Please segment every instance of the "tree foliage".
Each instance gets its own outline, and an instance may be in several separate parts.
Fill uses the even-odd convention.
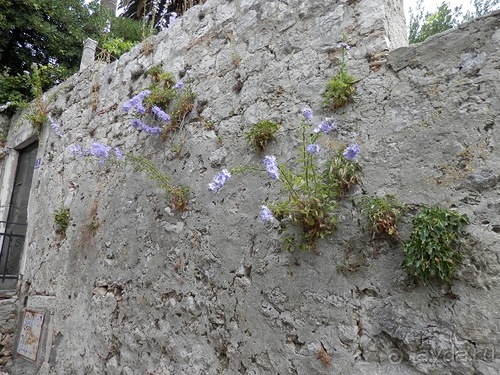
[[[123,17],[138,20],[143,20],[148,23],[153,22],[153,26],[157,29],[161,29],[167,27],[170,21],[170,15],[180,16],[188,9],[197,4],[203,4],[206,0],[119,0],[118,4],[118,8],[121,12]]]
[[[417,7],[415,12],[410,7],[409,38],[409,43],[412,44],[421,42],[431,36],[442,32],[452,28],[465,21],[491,12],[500,2],[500,0],[473,0],[474,11],[463,14],[461,5],[451,9],[448,3],[443,1],[436,11],[432,13],[428,12],[424,14],[423,5],[423,0],[421,0],[417,3]]]
[[[45,90],[60,82],[78,69],[81,58],[84,39],[89,38],[97,40],[101,46],[110,39],[121,38],[126,42],[140,42],[142,34],[142,26],[140,22],[115,16],[109,8],[100,5],[98,0],[85,4],[85,0],[0,0],[0,107],[8,102],[15,104],[32,99],[32,79],[33,66],[44,67],[41,71],[42,90]],[[108,28],[112,32],[103,32]]]

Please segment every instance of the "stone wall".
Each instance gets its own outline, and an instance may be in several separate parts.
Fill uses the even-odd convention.
[[[17,297],[15,292],[0,292],[0,368],[10,367],[13,363],[12,357],[17,321]]]
[[[420,45],[395,49],[405,44],[402,8],[399,1],[258,1],[211,1],[193,8],[167,30],[109,65],[91,65],[45,95],[53,119],[64,133],[60,139],[48,125],[40,135],[41,166],[35,172],[30,204],[25,266],[22,270],[27,307],[45,312],[47,318],[36,364],[17,357],[10,374],[384,374],[453,373],[498,374],[498,272],[500,209],[498,183],[499,156],[498,79],[500,13],[475,20]],[[207,191],[207,185],[221,168],[260,162],[261,158],[245,141],[245,132],[263,118],[280,121],[281,127],[266,152],[284,161],[297,159],[295,136],[302,108],[311,106],[317,123],[323,116],[337,117],[337,129],[330,139],[334,147],[355,141],[361,145],[362,183],[339,206],[340,229],[319,243],[320,254],[281,251],[277,228],[266,227],[257,220],[262,202],[280,197],[279,188],[259,173],[237,175],[216,195]],[[391,194],[410,206],[438,204],[470,216],[463,243],[464,263],[458,270],[450,287],[414,284],[403,269],[401,244],[373,240],[358,227],[360,197]],[[179,131],[165,140],[133,130],[122,106],[132,96],[152,84],[146,70],[158,65],[177,75],[189,68],[198,101]],[[186,212],[176,212],[160,187],[124,161],[102,165],[72,156],[67,147],[78,144],[89,146],[94,140],[148,158],[160,171],[192,189]],[[334,114],[322,105],[321,93],[339,65],[337,43],[344,31],[351,46],[347,68],[358,80],[354,101]],[[65,236],[57,233],[53,213],[63,204],[72,210]],[[13,119],[8,147],[18,144],[29,125],[20,114]],[[412,212],[401,223],[401,237],[408,239]]]

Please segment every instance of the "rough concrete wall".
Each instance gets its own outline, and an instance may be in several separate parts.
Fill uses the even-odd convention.
[[[17,358],[11,374],[339,374],[498,373],[498,318],[499,193],[497,185],[499,160],[498,77],[500,13],[473,22],[421,45],[394,50],[385,64],[391,41],[399,38],[387,32],[387,3],[367,1],[266,1],[210,2],[190,10],[167,31],[153,39],[154,52],[145,54],[140,46],[113,64],[88,68],[45,95],[50,109],[65,134],[60,139],[46,126],[41,135],[42,166],[35,172],[30,211],[26,268],[24,274],[28,307],[44,310],[49,318],[40,361],[35,366]],[[335,115],[339,124],[332,143],[357,141],[362,147],[363,186],[355,190],[340,206],[340,226],[333,236],[319,242],[320,254],[280,252],[277,230],[265,227],[256,219],[262,201],[279,197],[279,191],[260,174],[237,176],[215,196],[205,187],[219,169],[261,160],[243,139],[247,130],[260,119],[272,119],[282,123],[276,139],[267,150],[281,160],[297,158],[295,133],[301,108],[311,105],[318,119],[333,114],[321,106],[320,95],[339,62],[335,46],[344,30],[353,46],[347,68],[359,79],[355,101]],[[407,204],[443,204],[471,217],[463,249],[466,260],[454,278],[451,291],[438,285],[416,286],[401,267],[403,256],[400,245],[372,240],[357,227],[358,212],[354,204],[362,195],[391,194]],[[121,108],[130,96],[150,86],[144,71],[158,64],[175,73],[191,67],[198,104],[189,121],[176,135],[165,141],[135,131]],[[192,188],[187,212],[175,213],[161,189],[130,166],[115,163],[104,167],[72,157],[66,147],[80,142],[88,146],[94,140],[148,157],[164,172]],[[71,222],[65,236],[56,234],[53,213],[63,203],[71,209]],[[342,268],[355,257],[362,267],[351,273]],[[400,228],[404,239],[409,237],[409,217]],[[326,351],[332,363],[328,368],[317,356]],[[203,121],[214,121],[216,130],[205,130]],[[101,224],[95,234],[88,228],[95,219]],[[16,143],[16,126],[8,142]],[[28,126],[17,116],[18,129]]]

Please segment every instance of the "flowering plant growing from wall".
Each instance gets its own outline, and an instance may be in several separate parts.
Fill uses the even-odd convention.
[[[317,244],[318,240],[332,233],[337,228],[338,220],[335,211],[338,201],[352,184],[360,181],[360,168],[355,159],[361,150],[357,144],[350,145],[329,160],[323,155],[325,146],[321,145],[321,138],[330,134],[335,129],[336,121],[328,118],[320,122],[316,127],[311,126],[313,115],[311,109],[306,109],[302,112],[305,120],[301,122],[298,167],[296,171],[284,164],[279,163],[274,155],[266,155],[263,160],[264,169],[258,169],[265,171],[270,179],[281,184],[285,199],[275,202],[265,202],[259,216],[264,223],[271,223],[278,222],[282,228],[282,238],[285,249],[290,250],[298,248],[308,251],[317,251]],[[231,172],[226,169],[215,176],[212,182],[208,184],[208,189],[213,192],[219,191],[231,178]],[[251,167],[241,167],[232,169],[233,173],[257,168]],[[334,159],[336,168],[333,172],[331,164]],[[291,230],[291,227],[299,228],[299,231]],[[352,182],[346,186],[346,181]]]
[[[162,128],[162,133],[164,138],[168,138],[168,133],[179,129],[186,116],[194,107],[196,95],[191,86],[191,69],[187,68],[183,71],[181,79],[176,81],[172,72],[164,72],[160,66],[155,66],[146,73],[151,77],[152,83],[149,89],[149,93],[144,101],[146,107],[151,109],[160,107],[168,109],[171,115]]]
[[[143,102],[147,97],[151,95],[151,90],[144,90],[127,101],[123,107],[123,110],[130,113],[136,113],[140,115],[144,115],[148,112],[152,116],[152,120],[155,121],[155,126],[150,126],[141,118],[134,117],[130,123],[133,128],[152,135],[159,135],[161,132],[161,126],[157,125],[159,121],[166,123],[170,122],[170,116],[159,107],[155,105],[148,108],[146,108]]]
[[[335,110],[346,105],[352,98],[355,92],[355,87],[354,85],[356,81],[354,77],[347,72],[346,61],[347,63],[348,52],[351,48],[350,45],[345,42],[346,37],[344,34],[343,41],[337,44],[337,48],[340,52],[340,61],[338,69],[335,75],[330,79],[322,96],[324,99],[324,104],[331,107]]]

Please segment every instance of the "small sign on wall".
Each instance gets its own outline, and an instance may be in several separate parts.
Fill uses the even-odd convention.
[[[25,313],[18,346],[17,353],[25,358],[35,362],[37,358],[38,349],[44,321],[45,314],[43,313],[31,310],[26,310]]]

